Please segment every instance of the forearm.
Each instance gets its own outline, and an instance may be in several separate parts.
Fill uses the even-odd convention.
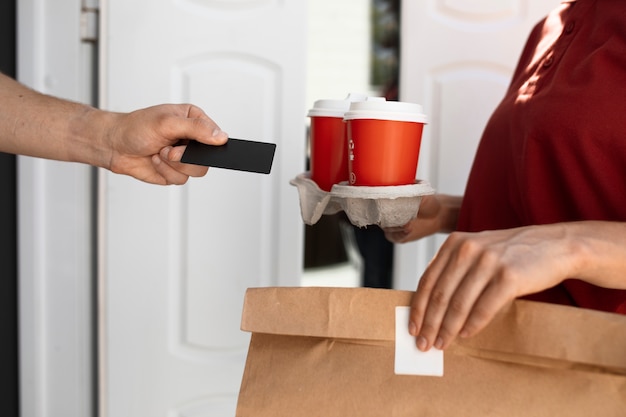
[[[463,199],[462,196],[439,194],[438,198],[441,205],[442,214],[438,232],[445,233],[450,233],[456,230],[460,211]]]
[[[180,163],[181,158],[186,146],[181,139],[198,141],[205,144],[218,146],[225,143],[229,137],[199,107],[189,104],[162,104],[126,113],[118,113],[99,110],[89,106],[38,93],[0,73],[0,151],[63,161],[78,162],[104,168],[119,174],[129,175],[142,181],[154,184],[184,184],[188,178],[206,175],[207,167]]]
[[[574,248],[571,252],[572,266],[571,276],[602,287],[618,289],[626,289],[626,223],[601,221],[584,221],[563,224],[568,243]]]
[[[10,78],[0,74],[0,151],[64,161],[82,162],[97,166],[106,167],[110,158],[110,152],[104,144],[107,131],[106,126],[114,115],[98,110],[86,105],[72,102],[41,94],[22,85]]]

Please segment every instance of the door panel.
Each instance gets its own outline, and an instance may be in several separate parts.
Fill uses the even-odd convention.
[[[444,0],[402,1],[401,100],[422,103],[430,121],[424,131],[418,171],[418,177],[429,181],[438,192],[462,195],[480,136],[489,116],[504,93],[526,38],[534,24],[549,11],[558,5],[558,1],[528,0],[482,0],[478,1]],[[394,275],[397,288],[414,290],[421,274],[446,236],[437,235],[417,242],[397,246]]]
[[[303,225],[300,218],[297,191],[288,182],[305,168],[305,2],[272,0],[224,1],[108,0],[102,7],[103,30],[101,92],[103,107],[121,112],[165,102],[191,102],[200,106],[232,137],[278,143],[272,174],[262,175],[211,168],[207,176],[178,187],[157,187],[105,172],[101,175],[100,279],[101,293],[101,415],[233,416],[249,338],[239,328],[245,288],[270,285],[299,285],[302,266]]]

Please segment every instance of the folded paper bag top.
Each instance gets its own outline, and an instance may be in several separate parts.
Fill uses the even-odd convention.
[[[244,301],[241,329],[248,332],[302,336],[365,340],[393,341],[395,337],[395,305],[409,305],[411,292],[384,290],[316,287],[300,288],[283,288],[270,287],[248,289]],[[380,308],[385,305],[390,308]]]
[[[484,330],[472,338],[456,341],[445,353],[445,374],[440,377],[394,375],[395,306],[408,306],[413,292],[362,288],[257,288],[246,291],[241,329],[253,332],[238,402],[237,416],[359,416],[411,416],[415,415],[480,417],[493,416],[623,416],[626,408],[626,316],[528,301],[514,301]]]
[[[271,287],[248,289],[245,297],[241,329],[247,332],[346,339],[391,341],[395,340],[395,306],[409,306],[412,292],[406,291],[359,288],[301,287],[296,288]],[[617,373],[626,373],[626,316],[564,306],[518,300],[502,313],[484,330],[475,337],[456,341],[456,347],[539,357],[609,368]]]

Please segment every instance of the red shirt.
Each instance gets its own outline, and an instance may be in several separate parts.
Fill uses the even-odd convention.
[[[581,220],[626,221],[626,0],[579,0],[575,2],[565,2],[534,28],[524,49],[507,93],[487,124],[469,177],[458,225],[459,230],[476,231]],[[572,278],[552,289],[528,298],[626,314],[626,291],[600,288]]]

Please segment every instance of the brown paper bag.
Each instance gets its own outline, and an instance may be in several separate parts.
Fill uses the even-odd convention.
[[[242,330],[252,332],[248,355],[237,407],[237,417],[290,417],[445,416],[461,417],[568,416],[626,416],[626,316],[527,301],[516,301],[482,332],[475,337],[456,342],[444,353],[444,377],[394,375],[395,306],[409,306],[412,292],[359,288],[259,288],[248,290],[243,308]]]

